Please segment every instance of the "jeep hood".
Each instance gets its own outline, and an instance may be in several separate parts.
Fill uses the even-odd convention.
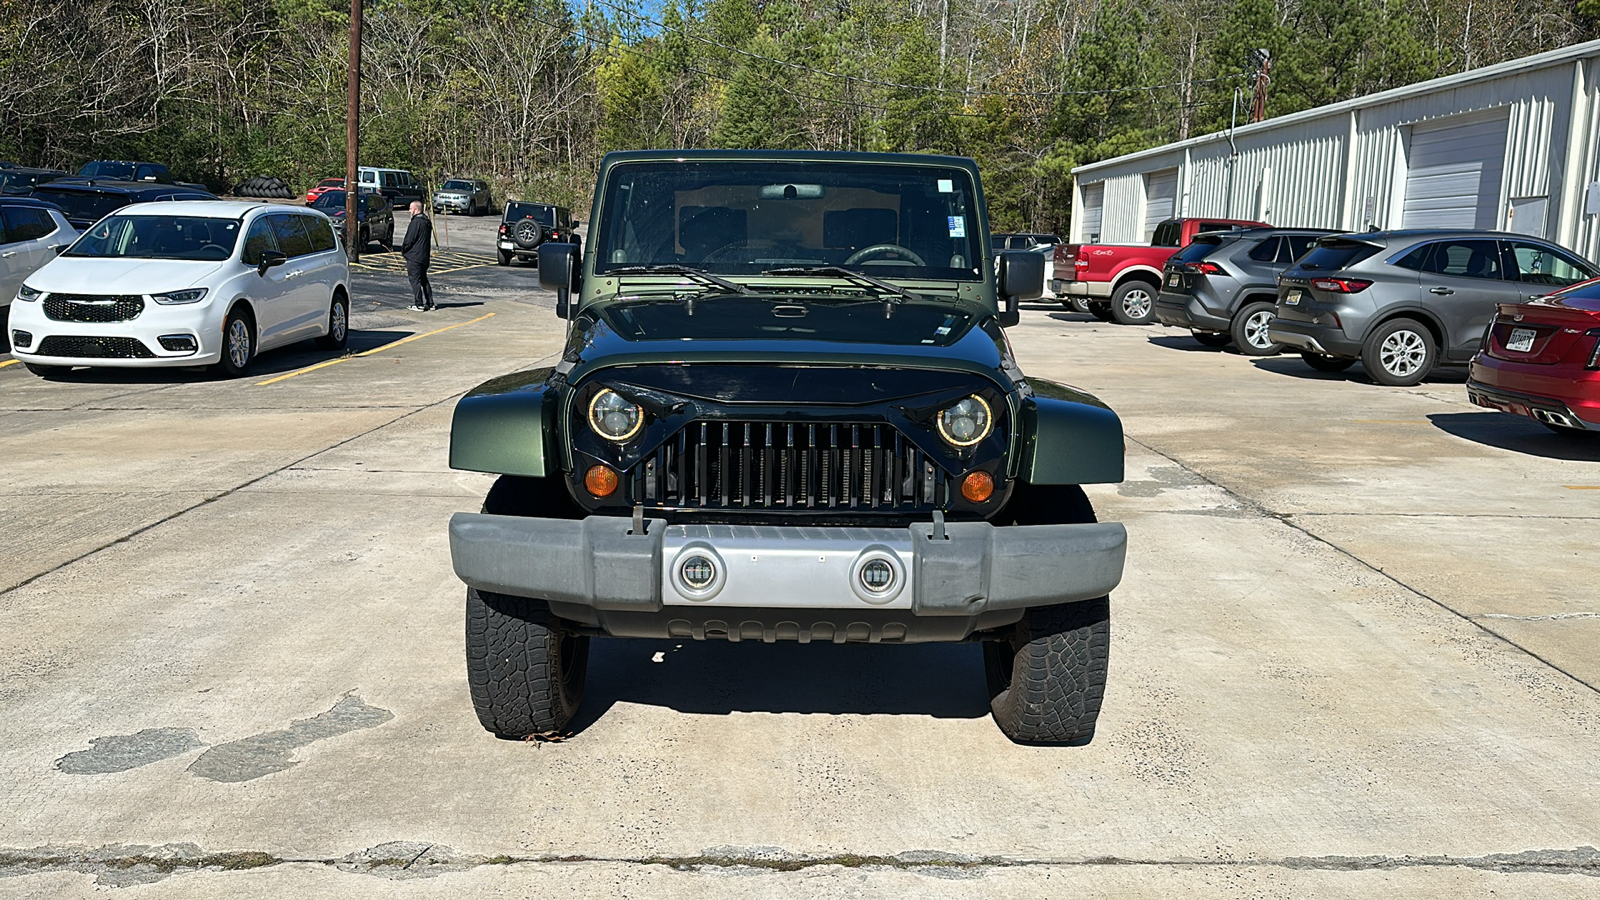
[[[573,383],[604,367],[670,362],[808,364],[827,366],[885,366],[968,371],[995,380],[1005,365],[1003,337],[991,318],[967,306],[949,302],[896,302],[887,318],[883,300],[869,297],[825,298],[715,295],[683,299],[664,299],[602,304],[589,308],[577,321],[561,367]]]

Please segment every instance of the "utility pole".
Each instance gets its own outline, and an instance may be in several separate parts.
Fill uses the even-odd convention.
[[[350,263],[358,262],[361,250],[359,238],[360,232],[359,213],[361,197],[359,192],[358,171],[361,48],[363,20],[362,0],[351,0],[349,47],[349,66],[347,82],[347,140],[345,245]]]
[[[1271,55],[1267,49],[1262,48],[1250,51],[1250,60],[1255,69],[1252,77],[1254,92],[1250,119],[1251,123],[1263,121],[1266,117],[1266,107],[1268,88],[1270,79]]]

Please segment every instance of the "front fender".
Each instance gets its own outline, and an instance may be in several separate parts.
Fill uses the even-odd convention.
[[[1091,395],[1064,385],[1032,377],[1024,379],[1031,390],[1023,399],[1021,415],[1024,437],[1020,476],[1032,484],[1069,484],[1118,483],[1124,480],[1124,443],[1120,419],[1109,407]]]
[[[534,477],[546,476],[550,445],[549,426],[557,420],[556,399],[548,384],[551,368],[546,367],[508,375],[486,382],[465,396],[455,407],[450,436],[450,466],[455,469]]]

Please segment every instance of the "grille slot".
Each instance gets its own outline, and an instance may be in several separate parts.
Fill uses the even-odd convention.
[[[783,509],[918,511],[945,507],[951,498],[947,474],[891,426],[880,423],[805,423],[738,421],[692,422],[634,468],[628,482],[633,502],[651,507],[764,510]]]
[[[141,314],[145,306],[143,298],[136,295],[104,295],[58,294],[53,293],[44,298],[43,307],[46,315],[50,320],[92,323],[103,323],[127,321],[135,318]]]
[[[140,341],[134,338],[113,336],[99,337],[61,336],[46,336],[40,343],[37,353],[43,356],[92,359],[97,358],[153,358],[154,354]]]

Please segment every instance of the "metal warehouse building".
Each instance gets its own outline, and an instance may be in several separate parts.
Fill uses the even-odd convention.
[[[1500,229],[1550,238],[1594,260],[1600,260],[1600,40],[1335,104],[1076,168],[1071,238],[1076,242],[1148,242],[1157,223],[1171,216],[1214,216],[1257,219],[1278,225],[1359,231],[1408,227]]]

